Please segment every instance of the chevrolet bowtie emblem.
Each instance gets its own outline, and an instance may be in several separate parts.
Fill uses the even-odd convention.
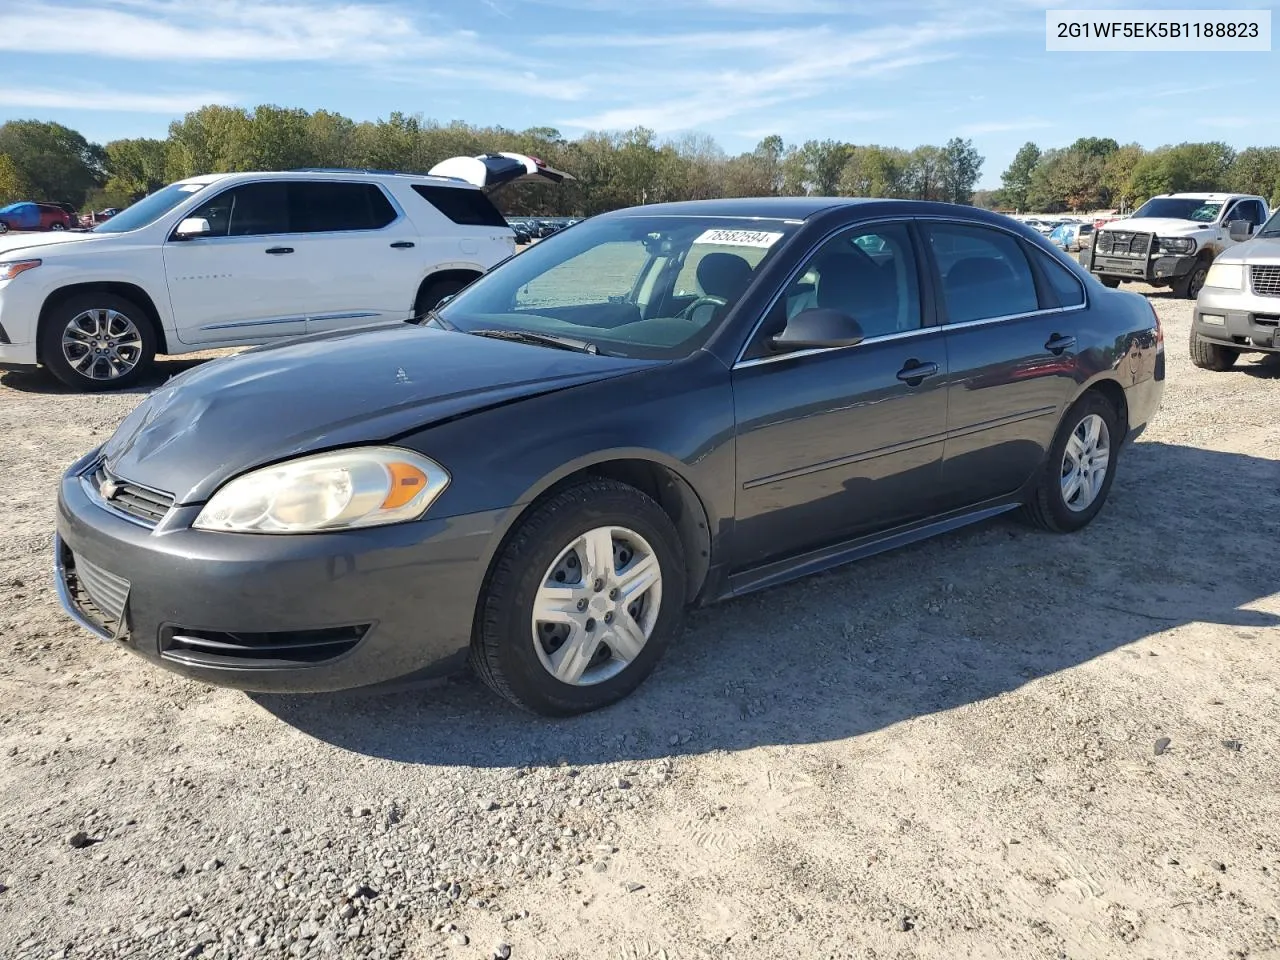
[[[119,484],[112,480],[108,479],[102,481],[99,487],[99,491],[102,497],[107,500],[111,500],[119,491]]]

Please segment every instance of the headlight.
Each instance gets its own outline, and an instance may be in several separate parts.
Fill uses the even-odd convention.
[[[419,454],[395,447],[364,447],[313,455],[253,471],[227,483],[212,496],[192,525],[197,529],[250,533],[307,533],[377,526],[417,519],[449,484],[449,475],[439,464]]]
[[[1214,262],[1210,266],[1205,279],[1205,286],[1235,290],[1241,290],[1244,286],[1244,268],[1243,264]]]
[[[7,281],[12,279],[21,273],[40,266],[42,262],[40,259],[30,259],[26,260],[6,261],[0,262],[0,282]]]
[[[1194,253],[1196,246],[1196,241],[1192,238],[1168,237],[1157,237],[1158,250],[1163,253],[1188,254]]]

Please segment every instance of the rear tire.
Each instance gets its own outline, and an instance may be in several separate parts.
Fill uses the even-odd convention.
[[[656,502],[636,488],[612,480],[590,479],[552,495],[520,520],[498,554],[481,596],[470,654],[471,667],[494,692],[526,711],[546,716],[566,716],[598,709],[622,699],[636,689],[651,672],[684,621],[686,573],[682,546],[671,520]],[[605,529],[610,551],[578,559],[576,544]],[[639,591],[639,583],[623,579],[644,556],[653,559],[643,570],[658,580]],[[571,645],[581,646],[583,666],[574,678],[571,668],[554,675],[567,662]],[[542,620],[534,612],[543,605],[564,607],[569,616]],[[548,600],[548,591],[565,593],[568,599]],[[621,645],[628,640],[633,645],[628,652]]]
[[[432,309],[439,305],[441,300],[462,290],[471,281],[455,278],[449,278],[429,282],[424,285],[419,292],[414,304],[414,319],[419,318]]]
[[[126,298],[106,293],[85,293],[69,297],[50,310],[40,327],[40,360],[59,381],[80,392],[97,392],[127,388],[138,382],[151,368],[157,346],[157,337],[149,316],[138,304]]]
[[[1030,497],[1023,507],[1022,517],[1032,525],[1049,532],[1068,533],[1080,530],[1091,522],[1105,503],[1114,478],[1122,439],[1119,415],[1110,402],[1098,392],[1092,390],[1085,393],[1064,415]],[[1079,486],[1072,491],[1073,479],[1081,473],[1088,474],[1088,489],[1092,495],[1085,503]],[[1091,426],[1099,442],[1092,447],[1085,439]],[[1106,460],[1102,470],[1097,470],[1099,455],[1105,451]],[[1071,499],[1066,495],[1072,489]]]
[[[1240,355],[1241,351],[1203,339],[1193,329],[1190,336],[1189,354],[1194,366],[1203,369],[1219,372],[1225,372],[1233,367]]]

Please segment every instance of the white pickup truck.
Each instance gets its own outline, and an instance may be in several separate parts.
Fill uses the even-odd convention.
[[[155,356],[262,343],[305,334],[406,319],[421,314],[515,252],[515,234],[486,194],[496,187],[519,180],[561,181],[573,178],[533,157],[501,153],[445,160],[425,175],[359,170],[313,170],[203,175],[176,182],[146,197],[90,231],[8,235],[0,239],[0,369],[41,365],[76,390],[125,388],[143,376]]]
[[[1161,287],[1171,287],[1176,296],[1194,300],[1204,284],[1210,264],[1220,252],[1251,238],[1269,216],[1268,203],[1260,196],[1224,193],[1177,193],[1152,197],[1129,217],[1108,223],[1097,231],[1086,265],[1106,286],[1115,287],[1124,281],[1138,281]]]

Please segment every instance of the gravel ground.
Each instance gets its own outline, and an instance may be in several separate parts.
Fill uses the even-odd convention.
[[[1280,571],[1272,562],[1280,524],[1280,363],[1249,361],[1226,375],[1195,370],[1186,358],[1190,304],[1155,296],[1168,341],[1170,385],[1154,428],[1123,457],[1108,507],[1084,533],[1054,538],[1002,520],[697,614],[654,676],[634,697],[612,709],[564,723],[517,715],[467,677],[423,692],[373,698],[248,696],[182,680],[89,638],[59,614],[49,575],[53,492],[61,469],[113,428],[141,395],[70,396],[33,373],[0,378],[5,496],[0,564],[7,657],[0,661],[0,958],[64,957],[745,958],[1280,958],[1280,716]]]

